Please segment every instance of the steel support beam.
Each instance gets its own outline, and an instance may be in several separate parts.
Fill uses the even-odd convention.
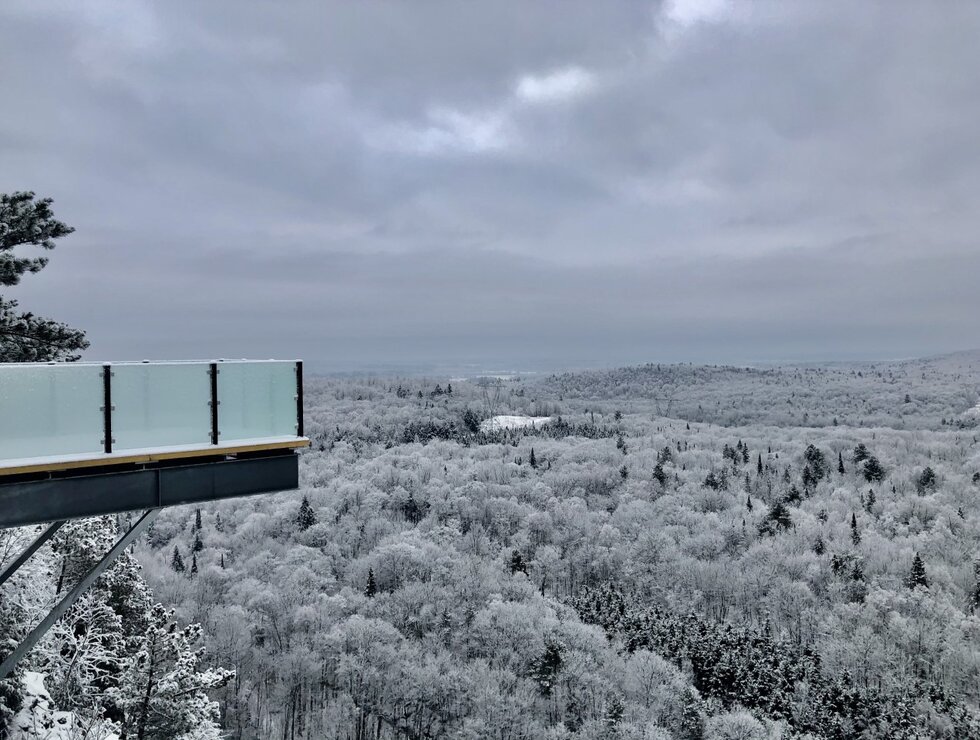
[[[298,456],[291,452],[260,457],[241,457],[233,459],[206,459],[193,464],[187,463],[121,472],[102,472],[58,478],[48,478],[0,484],[0,528],[29,525],[78,518],[283,491],[298,489]]]
[[[52,524],[43,532],[16,558],[0,573],[0,587],[43,545],[66,523],[66,520],[60,520]]]
[[[115,560],[149,525],[159,513],[159,509],[150,509],[144,513],[116,543],[101,560],[58,604],[21,642],[6,658],[0,665],[0,681],[10,675],[16,666],[33,648],[44,635],[68,610]]]

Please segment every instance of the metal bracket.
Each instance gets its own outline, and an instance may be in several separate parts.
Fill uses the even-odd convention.
[[[150,509],[145,512],[113,546],[100,561],[51,611],[21,642],[0,664],[0,680],[8,677],[17,665],[33,648],[46,633],[134,540],[149,526],[159,513],[160,509]],[[3,574],[1,583],[31,556],[64,522],[52,524]]]

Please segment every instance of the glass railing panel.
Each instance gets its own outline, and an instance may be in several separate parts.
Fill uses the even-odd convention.
[[[297,387],[295,362],[218,362],[219,432],[219,442],[224,443],[239,440],[269,437],[293,436],[297,435]]]
[[[102,367],[95,365],[25,365],[0,365],[0,460],[94,453],[103,451],[103,382]]]
[[[186,445],[206,445],[211,443],[210,387],[210,365],[206,363],[175,363],[171,364],[121,364],[112,366],[113,438],[113,451]]]

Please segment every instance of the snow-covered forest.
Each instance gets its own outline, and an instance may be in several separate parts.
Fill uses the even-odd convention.
[[[112,569],[28,660],[27,687],[43,681],[51,700],[24,691],[25,673],[2,687],[13,737],[46,737],[26,725],[60,717],[66,737],[213,738],[742,738],[967,737],[980,735],[980,448],[976,413],[980,356],[965,354],[936,360],[811,368],[645,367],[502,381],[499,389],[465,379],[308,378],[306,428],[314,446],[301,457],[301,491],[164,511],[143,542]],[[79,522],[67,529],[5,596],[0,618],[8,632],[24,627],[116,531],[116,521]],[[536,425],[483,425],[489,413],[552,418]],[[4,556],[31,531],[0,534]]]

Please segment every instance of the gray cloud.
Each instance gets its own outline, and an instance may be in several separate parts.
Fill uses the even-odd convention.
[[[727,3],[722,0],[676,0],[661,4],[531,3],[203,3],[13,0],[0,7],[0,190],[32,189],[55,198],[57,212],[78,230],[56,250],[50,268],[11,291],[28,307],[88,329],[94,358],[302,355],[315,367],[424,363],[586,365],[639,361],[892,357],[980,346],[976,193],[980,191],[980,156],[975,133],[980,97],[980,8],[967,3]]]

